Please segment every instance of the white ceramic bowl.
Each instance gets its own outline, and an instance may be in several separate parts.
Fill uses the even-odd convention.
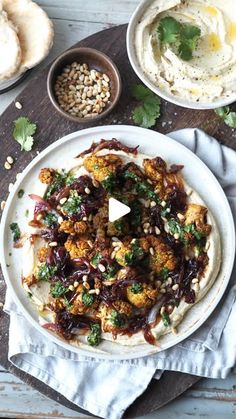
[[[131,64],[133,68],[137,75],[146,86],[156,94],[166,100],[175,104],[186,108],[202,110],[207,109],[213,109],[224,106],[228,105],[236,101],[236,95],[225,99],[221,99],[213,102],[205,103],[199,103],[191,101],[187,101],[186,98],[180,98],[176,96],[169,94],[165,91],[159,88],[150,80],[141,67],[138,61],[135,50],[134,43],[134,36],[136,27],[138,23],[142,17],[147,8],[153,3],[153,0],[143,0],[138,6],[134,12],[130,20],[127,31],[127,37],[126,39],[128,56]]]
[[[8,287],[19,309],[25,317],[45,338],[55,342],[64,348],[82,354],[99,358],[114,359],[129,359],[143,357],[169,348],[185,339],[199,328],[214,310],[222,297],[229,281],[233,265],[235,252],[235,233],[232,215],[227,199],[220,185],[212,173],[207,167],[197,156],[184,146],[170,138],[154,131],[132,126],[118,125],[91,128],[72,133],[53,143],[38,155],[25,169],[11,191],[4,209],[0,229],[0,260],[3,274]],[[13,221],[18,222],[22,232],[25,231],[27,220],[24,213],[32,201],[27,196],[34,191],[35,182],[42,167],[65,167],[66,162],[91,145],[92,141],[98,141],[102,138],[108,139],[115,138],[132,147],[140,145],[140,151],[151,156],[162,156],[169,164],[180,163],[184,165],[183,175],[189,185],[195,189],[206,203],[217,222],[221,237],[222,251],[222,262],[221,269],[213,285],[204,298],[190,309],[178,327],[178,335],[170,334],[164,335],[159,341],[159,346],[143,345],[132,347],[118,345],[114,342],[103,341],[97,349],[91,349],[73,346],[39,325],[37,311],[24,290],[21,283],[22,259],[22,249],[15,249],[12,245],[12,237],[9,226]],[[21,189],[25,190],[24,199],[18,199],[17,193]]]

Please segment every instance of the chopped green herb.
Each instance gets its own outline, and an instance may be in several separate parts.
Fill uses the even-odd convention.
[[[191,233],[198,241],[202,239],[203,235],[202,233],[198,231],[193,223],[188,225],[182,225],[178,223],[179,222],[174,219],[170,219],[168,222],[169,229],[172,234],[179,234],[179,239],[185,244],[187,243],[186,234],[184,233]]]
[[[90,328],[90,332],[87,338],[87,341],[90,346],[98,346],[101,342],[101,328],[99,324],[97,323],[93,324],[91,324]]]
[[[169,272],[170,272],[168,268],[166,268],[166,267],[162,269],[160,273],[160,275],[163,281],[166,281],[169,276]]]
[[[10,267],[10,264],[6,264],[7,267]]]
[[[68,290],[68,288],[67,288],[63,285],[61,281],[59,281],[51,285],[50,290],[52,297],[57,298],[63,296]]]
[[[88,292],[84,290],[82,294],[82,300],[83,304],[87,306],[91,306],[93,304],[94,300],[94,299],[93,295],[89,294]]]
[[[227,125],[230,127],[235,129],[236,127],[236,112],[231,112],[229,106],[224,106],[226,107],[222,107],[215,109],[215,113],[223,119],[226,125]]]
[[[103,256],[99,253],[97,253],[91,258],[91,262],[92,266],[97,267],[102,257]]]
[[[21,145],[21,152],[22,150],[26,151],[30,151],[32,148],[34,141],[33,135],[35,134],[36,130],[37,129],[36,124],[32,123],[31,122],[28,118],[24,117],[19,117],[18,119],[14,121],[14,127],[13,136],[16,141]]]
[[[165,327],[168,327],[169,326],[171,322],[170,323],[170,318],[168,313],[164,312],[161,316],[162,316],[162,320]]]
[[[45,198],[47,199],[53,194],[57,191],[63,186],[65,185],[69,186],[74,182],[75,178],[73,175],[68,174],[65,170],[66,169],[62,169],[60,172],[58,171],[55,172],[53,177],[53,181],[48,187],[45,194]]]
[[[142,284],[140,283],[134,283],[131,287],[131,291],[133,294],[137,294],[142,292],[143,288]]]
[[[18,198],[22,198],[24,194],[24,190],[22,189],[20,189],[17,194]]]
[[[125,225],[124,220],[120,219],[116,221],[115,220],[114,225],[116,229],[119,233],[123,233]]]
[[[185,232],[193,234],[194,236],[197,240],[201,240],[203,236],[203,234],[197,230],[196,229],[194,224],[189,224],[184,227],[184,230]]]
[[[122,327],[124,325],[125,321],[124,315],[120,313],[115,310],[112,310],[110,318],[111,323],[115,326],[118,327]]]
[[[13,241],[15,242],[20,239],[21,233],[20,229],[18,225],[18,223],[11,223],[10,226],[11,232],[12,230]]]
[[[28,297],[28,298],[32,298],[32,293],[30,292],[27,293]]]
[[[134,110],[132,115],[134,122],[138,125],[142,127],[149,128],[155,125],[156,121],[160,116],[160,105],[161,101],[159,97],[150,90],[142,85],[138,84],[132,86],[131,91],[133,97],[138,101],[142,102],[142,105],[137,106]]]
[[[116,178],[114,173],[111,173],[110,175],[106,177],[102,182],[101,180],[101,183],[103,187],[108,193],[112,193],[113,190],[116,185]]]
[[[162,45],[167,45],[171,46],[172,50],[183,60],[188,61],[193,58],[193,51],[196,50],[201,34],[201,30],[199,27],[195,26],[185,23],[181,23],[171,16],[168,16],[161,19],[158,26],[157,30],[160,41]]]
[[[70,186],[75,182],[76,178],[74,175],[67,175],[65,182],[66,185],[69,186]]]
[[[9,256],[12,256],[12,254],[13,253],[9,252]]]
[[[139,240],[137,239],[133,239],[133,240],[131,243],[131,248],[130,252],[127,252],[124,257],[126,265],[131,265],[138,261],[139,260],[144,256],[144,252],[140,246],[139,244]]]
[[[29,215],[29,210],[27,208],[25,212],[25,217],[28,217]]]
[[[58,219],[57,215],[51,212],[49,212],[49,214],[48,212],[44,218],[44,222],[47,226],[52,227],[56,226],[58,223]]]
[[[107,265],[106,267],[106,271],[102,273],[103,278],[107,280],[114,277],[116,274],[119,268],[118,268],[116,264],[112,265]]]
[[[79,213],[80,211],[82,200],[81,196],[79,196],[78,192],[75,190],[71,190],[70,192],[70,196],[62,207],[63,212],[69,216],[72,216]]]
[[[37,277],[40,281],[41,280],[47,281],[51,279],[52,277],[56,272],[58,268],[54,265],[49,265],[45,263],[42,263],[39,268],[37,273]]]
[[[127,170],[123,175],[125,179],[131,179],[135,182],[134,186],[134,190],[138,195],[142,197],[146,197],[158,203],[160,202],[160,200],[154,191],[149,183],[143,180],[134,173]]]
[[[170,219],[168,222],[169,229],[170,231],[173,235],[176,234],[182,235],[183,231],[183,229],[184,227],[179,224],[175,219]]]

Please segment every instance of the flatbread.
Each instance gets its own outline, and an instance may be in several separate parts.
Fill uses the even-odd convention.
[[[28,69],[33,67],[43,60],[48,54],[52,46],[54,34],[52,22],[44,11],[35,3],[30,0],[2,0],[2,7],[7,13],[9,18],[17,29],[22,51],[22,60],[19,69],[19,73],[26,71]]]
[[[6,13],[2,10],[2,6],[0,3],[0,80],[5,80],[10,78],[18,69],[20,65],[21,61],[21,49],[19,40],[17,35],[17,31],[13,24],[9,21]]]

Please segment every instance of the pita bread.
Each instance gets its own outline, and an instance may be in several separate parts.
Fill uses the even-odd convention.
[[[48,54],[52,46],[54,33],[52,23],[45,12],[35,3],[30,0],[2,0],[2,7],[7,13],[9,18],[17,29],[22,51],[22,58],[19,70],[19,72],[23,72],[33,67],[43,60]]]
[[[10,21],[8,20],[7,15],[2,9],[0,3],[0,80],[4,80],[8,79],[18,70],[21,60],[21,49],[19,41],[16,30]]]

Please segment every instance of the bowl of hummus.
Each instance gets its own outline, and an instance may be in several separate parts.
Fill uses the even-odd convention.
[[[158,95],[171,102],[184,107],[196,109],[212,109],[232,103],[236,100],[236,16],[234,0],[186,0],[148,0],[141,3],[134,12],[129,24],[127,34],[127,49],[130,62],[135,72],[145,85]]]

